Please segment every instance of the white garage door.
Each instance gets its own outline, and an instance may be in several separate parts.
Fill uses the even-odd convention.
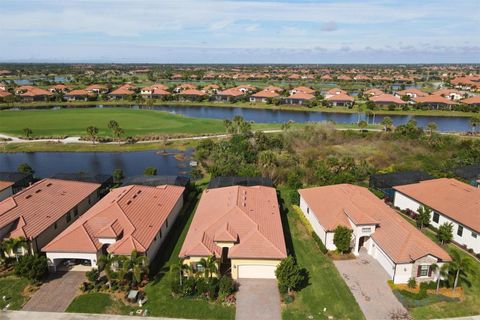
[[[276,267],[274,266],[262,265],[242,265],[238,266],[238,278],[249,278],[270,279],[275,279],[275,271]]]

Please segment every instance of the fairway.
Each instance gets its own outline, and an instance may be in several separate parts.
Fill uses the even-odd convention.
[[[210,133],[221,133],[225,132],[222,120],[190,118],[165,112],[148,110],[136,110],[124,108],[107,108],[103,109],[71,109],[49,110],[0,111],[0,133],[16,136],[23,136],[23,128],[30,128],[33,132],[32,137],[63,136],[85,136],[87,126],[94,126],[98,128],[100,136],[112,136],[107,126],[109,120],[115,120],[125,132],[124,136],[131,136],[165,134],[177,134],[192,135]]]

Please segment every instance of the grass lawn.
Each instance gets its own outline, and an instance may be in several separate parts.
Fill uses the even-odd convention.
[[[87,293],[79,296],[74,299],[65,312],[79,313],[116,314],[128,314],[130,308],[126,306],[121,302],[116,300],[106,293]]]
[[[285,203],[289,212],[287,216],[288,226],[291,236],[290,240],[287,234],[287,246],[292,245],[298,264],[308,270],[310,275],[310,285],[298,293],[293,303],[286,306],[282,312],[283,319],[310,319],[308,316],[314,316],[311,319],[324,319],[328,316],[332,316],[336,319],[364,319],[363,314],[348,287],[341,277],[330,258],[321,253],[313,239],[308,234],[302,223],[290,208],[289,203]],[[325,307],[327,312],[322,312]]]
[[[8,310],[19,310],[28,299],[23,294],[25,289],[29,284],[28,280],[14,276],[8,276],[0,278],[0,297],[7,296],[8,298],[6,302],[1,298],[0,299],[0,309],[2,309],[8,304],[10,304]]]
[[[470,287],[464,285],[463,287],[465,298],[463,301],[457,302],[443,302],[426,306],[413,308],[410,311],[412,315],[415,319],[429,319],[436,318],[459,317],[478,315],[480,314],[480,262],[453,244],[448,244],[446,248],[448,252],[457,251],[461,256],[468,257],[471,261],[472,267],[474,270],[474,275],[469,276],[468,280],[472,282]],[[430,229],[426,228],[423,231],[426,235],[434,241],[437,241],[435,232]],[[402,214],[401,214],[404,218],[414,225],[416,221]]]
[[[169,236],[170,241],[164,245],[162,251],[154,262],[159,270],[154,281],[147,285],[146,291],[149,302],[146,306],[151,316],[204,319],[234,319],[235,315],[235,307],[227,307],[206,301],[182,298],[178,299],[173,298],[170,291],[169,280],[167,274],[169,265],[179,259],[178,255],[193,217],[193,213],[199,197],[197,197],[188,203],[186,208],[178,218],[173,229],[170,231]]]

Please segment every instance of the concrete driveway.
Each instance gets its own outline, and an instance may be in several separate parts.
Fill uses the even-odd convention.
[[[239,279],[239,290],[236,296],[236,320],[250,320],[254,319],[259,320],[281,320],[280,297],[276,279]]]
[[[85,272],[75,271],[61,272],[60,271],[50,274],[48,279],[30,299],[21,310],[34,311],[40,311],[61,312],[65,311],[77,294],[78,291],[81,284],[85,279]]]
[[[391,313],[407,313],[407,311],[396,298],[387,283],[389,276],[380,264],[363,250],[362,250],[359,257],[354,260],[334,261],[335,265],[347,284],[354,296],[364,314],[367,319],[373,319],[377,320],[384,319],[391,319]]]

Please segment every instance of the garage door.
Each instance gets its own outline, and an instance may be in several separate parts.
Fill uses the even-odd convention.
[[[274,266],[262,265],[242,265],[238,266],[238,278],[249,278],[270,279],[275,279],[275,271],[276,267]]]

